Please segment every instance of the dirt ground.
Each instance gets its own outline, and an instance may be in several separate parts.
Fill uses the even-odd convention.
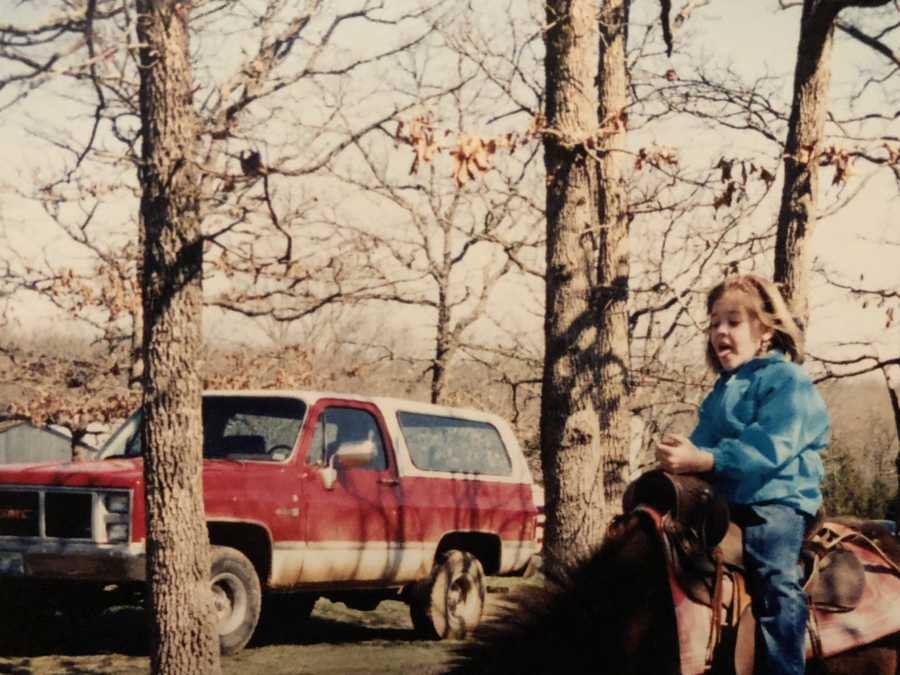
[[[295,675],[363,675],[367,674],[438,675],[448,661],[454,642],[435,642],[418,639],[413,632],[407,606],[399,601],[383,601],[375,611],[364,612],[348,609],[345,605],[320,599],[308,621],[299,626],[270,629],[257,635],[246,649],[234,656],[222,658],[222,671],[227,675]],[[53,675],[60,674],[89,674],[143,675],[150,671],[146,653],[143,612],[136,608],[115,608],[106,612],[92,626],[76,625],[58,617],[28,628],[25,643],[0,646],[0,673]],[[490,579],[488,607],[503,599],[518,580]]]

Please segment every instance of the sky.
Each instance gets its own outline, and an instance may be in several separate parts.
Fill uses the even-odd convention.
[[[693,59],[701,59],[712,67],[731,67],[746,77],[783,76],[788,90],[795,60],[799,17],[799,8],[778,12],[776,1],[713,0],[696,10],[683,34],[678,35],[672,65],[677,72]],[[65,237],[54,228],[39,207],[14,193],[25,188],[32,176],[62,162],[59,151],[25,132],[38,131],[49,122],[82,136],[87,132],[83,121],[68,115],[65,100],[36,92],[25,109],[0,112],[0,142],[14,160],[0,165],[0,245],[28,254],[66,258],[75,255],[65,246]],[[858,280],[861,274],[872,287],[900,288],[900,238],[897,233],[898,186],[886,170],[867,183],[851,208],[821,220],[813,243],[818,264],[845,279]],[[855,302],[835,302],[835,295],[819,284],[816,289],[810,342],[814,348],[836,354],[835,344],[848,339],[873,341],[883,350],[896,350],[897,330],[884,331],[884,309]],[[843,39],[835,49],[833,91],[839,99],[859,81],[858,71],[868,57],[859,46]],[[17,307],[16,314],[24,327],[46,325],[47,315],[31,304]],[[827,185],[827,175],[823,175],[823,202],[833,204],[859,185],[842,188]],[[715,133],[706,134],[696,152],[709,157],[712,144],[717,142]],[[346,44],[371,44],[371,34],[356,36],[351,30],[344,39]],[[723,147],[733,154],[758,151],[749,139],[747,147]],[[777,205],[778,190],[759,218],[770,217]],[[656,3],[638,5],[641,12],[655,11]],[[118,218],[114,205],[109,204],[108,219]],[[889,131],[900,138],[896,121]],[[539,319],[533,316],[519,321],[536,321],[539,331]],[[681,151],[689,155],[692,147],[688,143]],[[894,243],[885,245],[886,236]]]

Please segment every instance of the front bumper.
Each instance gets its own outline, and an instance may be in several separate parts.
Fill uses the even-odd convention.
[[[146,578],[146,560],[144,544],[133,544],[122,546],[45,542],[40,544],[25,546],[11,546],[7,543],[0,543],[0,579],[12,579],[17,578],[51,580],[65,580],[110,583],[143,582]]]

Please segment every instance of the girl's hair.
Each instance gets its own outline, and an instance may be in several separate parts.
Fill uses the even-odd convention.
[[[770,345],[782,351],[794,362],[802,363],[804,359],[804,340],[802,330],[790,312],[782,295],[775,283],[758,275],[745,274],[726,276],[722,281],[709,291],[707,298],[707,311],[710,315],[714,305],[727,291],[740,291],[746,299],[745,306],[751,316],[773,332]],[[706,355],[707,364],[716,372],[722,372],[722,367],[709,340],[707,338]]]

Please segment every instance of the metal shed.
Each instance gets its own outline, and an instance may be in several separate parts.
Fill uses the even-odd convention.
[[[65,434],[50,428],[36,426],[26,421],[13,420],[0,423],[0,464],[41,462],[50,461],[68,461],[72,458],[71,438]],[[84,443],[78,443],[84,452],[84,457],[93,457],[96,453],[96,449]]]

